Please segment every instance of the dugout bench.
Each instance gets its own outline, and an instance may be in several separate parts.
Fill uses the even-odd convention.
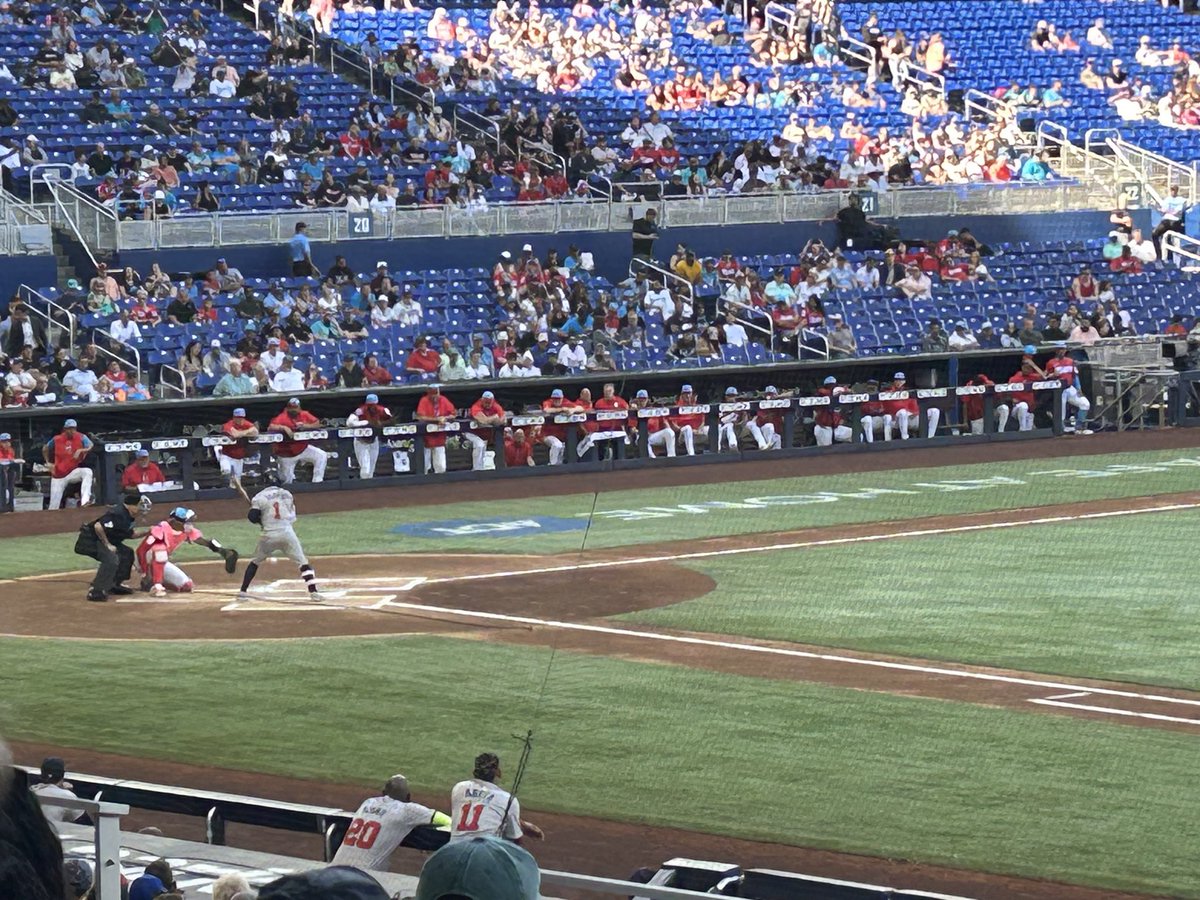
[[[906,391],[756,399],[682,406],[663,404],[632,411],[595,411],[566,415],[548,415],[536,412],[510,413],[506,427],[531,429],[547,424],[583,426],[593,424],[598,432],[614,429],[632,418],[637,429],[629,429],[628,440],[611,439],[609,452],[597,444],[581,459],[576,451],[582,436],[578,427],[566,427],[564,463],[551,471],[572,472],[664,466],[696,465],[740,459],[764,459],[830,453],[885,451],[909,447],[1036,438],[1062,434],[1062,381],[1049,380],[1032,383],[1043,425],[1027,432],[1017,432],[1013,421],[1002,435],[995,432],[994,407],[1025,386],[1001,383],[992,386],[916,389]],[[503,430],[461,419],[443,424],[407,423],[385,426],[379,431],[383,445],[408,457],[410,472],[400,468],[364,481],[351,464],[354,439],[372,435],[371,429],[328,426],[307,431],[306,437],[329,451],[331,465],[321,485],[298,480],[288,487],[296,492],[332,490],[545,474],[547,466],[504,468]],[[120,473],[140,448],[174,457],[172,476],[182,487],[150,495],[165,502],[236,497],[232,487],[200,487],[196,480],[197,468],[215,449],[235,442],[226,435],[216,432],[208,436],[119,440],[100,443],[100,475],[97,496],[110,505],[120,497]],[[438,476],[422,472],[426,436],[441,433],[450,438],[477,430],[493,430],[494,470],[450,470]],[[648,458],[636,451],[647,446],[649,418],[676,415],[703,415],[709,428],[709,445],[694,456]],[[782,450],[737,449],[714,452],[719,417],[729,412],[752,416],[762,408],[782,416]],[[862,443],[861,404],[870,401],[903,400],[916,398],[921,412],[911,441]],[[955,424],[956,417],[943,415],[940,435],[924,439],[929,408],[953,409],[970,395],[983,399],[983,434],[971,435],[967,424]],[[810,442],[812,415],[835,406],[853,432],[851,441],[820,447]],[[260,453],[260,470],[269,462],[271,446],[284,440],[282,435],[266,432],[245,442]]]

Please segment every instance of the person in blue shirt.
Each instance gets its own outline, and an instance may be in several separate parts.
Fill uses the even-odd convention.
[[[116,121],[132,121],[133,116],[131,107],[129,103],[121,97],[119,91],[112,90],[109,95],[109,99],[105,105],[107,111],[110,117]]]
[[[311,245],[306,233],[307,229],[306,222],[296,223],[294,236],[289,240],[288,245],[293,277],[312,277],[319,276],[319,271],[312,260]]]
[[[211,155],[208,152],[199,142],[193,142],[192,149],[187,155],[187,166],[191,173],[196,174],[207,173],[211,171],[213,163]]]
[[[991,322],[982,324],[976,337],[979,344],[979,349],[999,349],[1003,346],[1000,338],[995,332]]]
[[[319,183],[323,177],[326,168],[315,152],[309,154],[305,161],[299,166],[299,174],[302,176],[306,175],[312,178],[313,181]]]
[[[1029,157],[1022,166],[1020,172],[1020,180],[1027,181],[1044,182],[1053,176],[1049,165],[1046,160],[1046,155],[1044,151],[1040,151]]]
[[[1063,86],[1061,80],[1056,79],[1052,82],[1051,86],[1042,93],[1041,99],[1041,103],[1044,108],[1069,107],[1071,103],[1065,99],[1062,92]]]

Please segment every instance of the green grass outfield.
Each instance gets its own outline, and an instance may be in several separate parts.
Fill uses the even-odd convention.
[[[480,748],[516,756],[512,733],[533,727],[536,748],[521,794],[529,806],[710,832],[1194,898],[1200,783],[1195,777],[1196,736],[1050,715],[728,675],[558,652],[541,698],[550,651],[432,637],[396,638],[205,645],[135,644],[2,640],[6,686],[0,728],[12,736],[208,765],[373,784],[400,768],[422,789],[445,796]]]
[[[998,531],[985,531],[689,561],[685,565],[711,575],[717,586],[712,592],[687,603],[630,614],[629,620],[681,629],[776,639],[933,659],[973,662],[1049,674],[1099,677],[1200,690],[1200,600],[1192,574],[1200,510],[1097,519]]]
[[[1175,450],[1055,459],[1038,459],[927,469],[903,469],[841,475],[693,485],[651,490],[629,490],[494,502],[487,500],[392,509],[369,509],[305,516],[303,494],[298,499],[301,535],[309,555],[426,551],[550,553],[582,549],[584,538],[589,549],[629,546],[653,541],[698,539],[819,526],[885,521],[1187,491],[1200,485],[1200,451]],[[596,513],[588,530],[553,531],[517,536],[413,537],[392,532],[394,526],[428,521],[516,519],[541,516],[584,520]],[[0,556],[0,579],[65,569],[81,561],[70,553],[74,535],[8,539]],[[250,548],[258,531],[243,520],[197,523],[227,544]],[[184,547],[179,558],[207,558],[207,551]],[[730,504],[724,508],[695,506],[706,502]],[[1067,476],[1046,473],[1065,471],[1078,474]]]

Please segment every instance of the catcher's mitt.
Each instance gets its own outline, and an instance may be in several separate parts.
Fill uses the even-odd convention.
[[[222,547],[219,551],[224,560],[224,567],[227,573],[232,574],[236,571],[236,568],[239,557],[238,553],[234,548]]]

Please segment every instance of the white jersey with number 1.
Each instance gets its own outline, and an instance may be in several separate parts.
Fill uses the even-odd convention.
[[[386,796],[377,796],[364,801],[356,811],[346,835],[331,864],[386,871],[389,857],[415,827],[432,823],[436,811],[416,803],[402,801]]]
[[[481,836],[496,836],[513,840],[519,839],[524,835],[520,826],[520,803],[508,792],[487,781],[472,779],[455,784],[451,794],[451,840]]]
[[[288,490],[277,486],[272,486],[259,491],[252,500],[252,506],[260,511],[263,533],[269,535],[289,534],[293,532],[293,525],[297,518],[293,496]]]

